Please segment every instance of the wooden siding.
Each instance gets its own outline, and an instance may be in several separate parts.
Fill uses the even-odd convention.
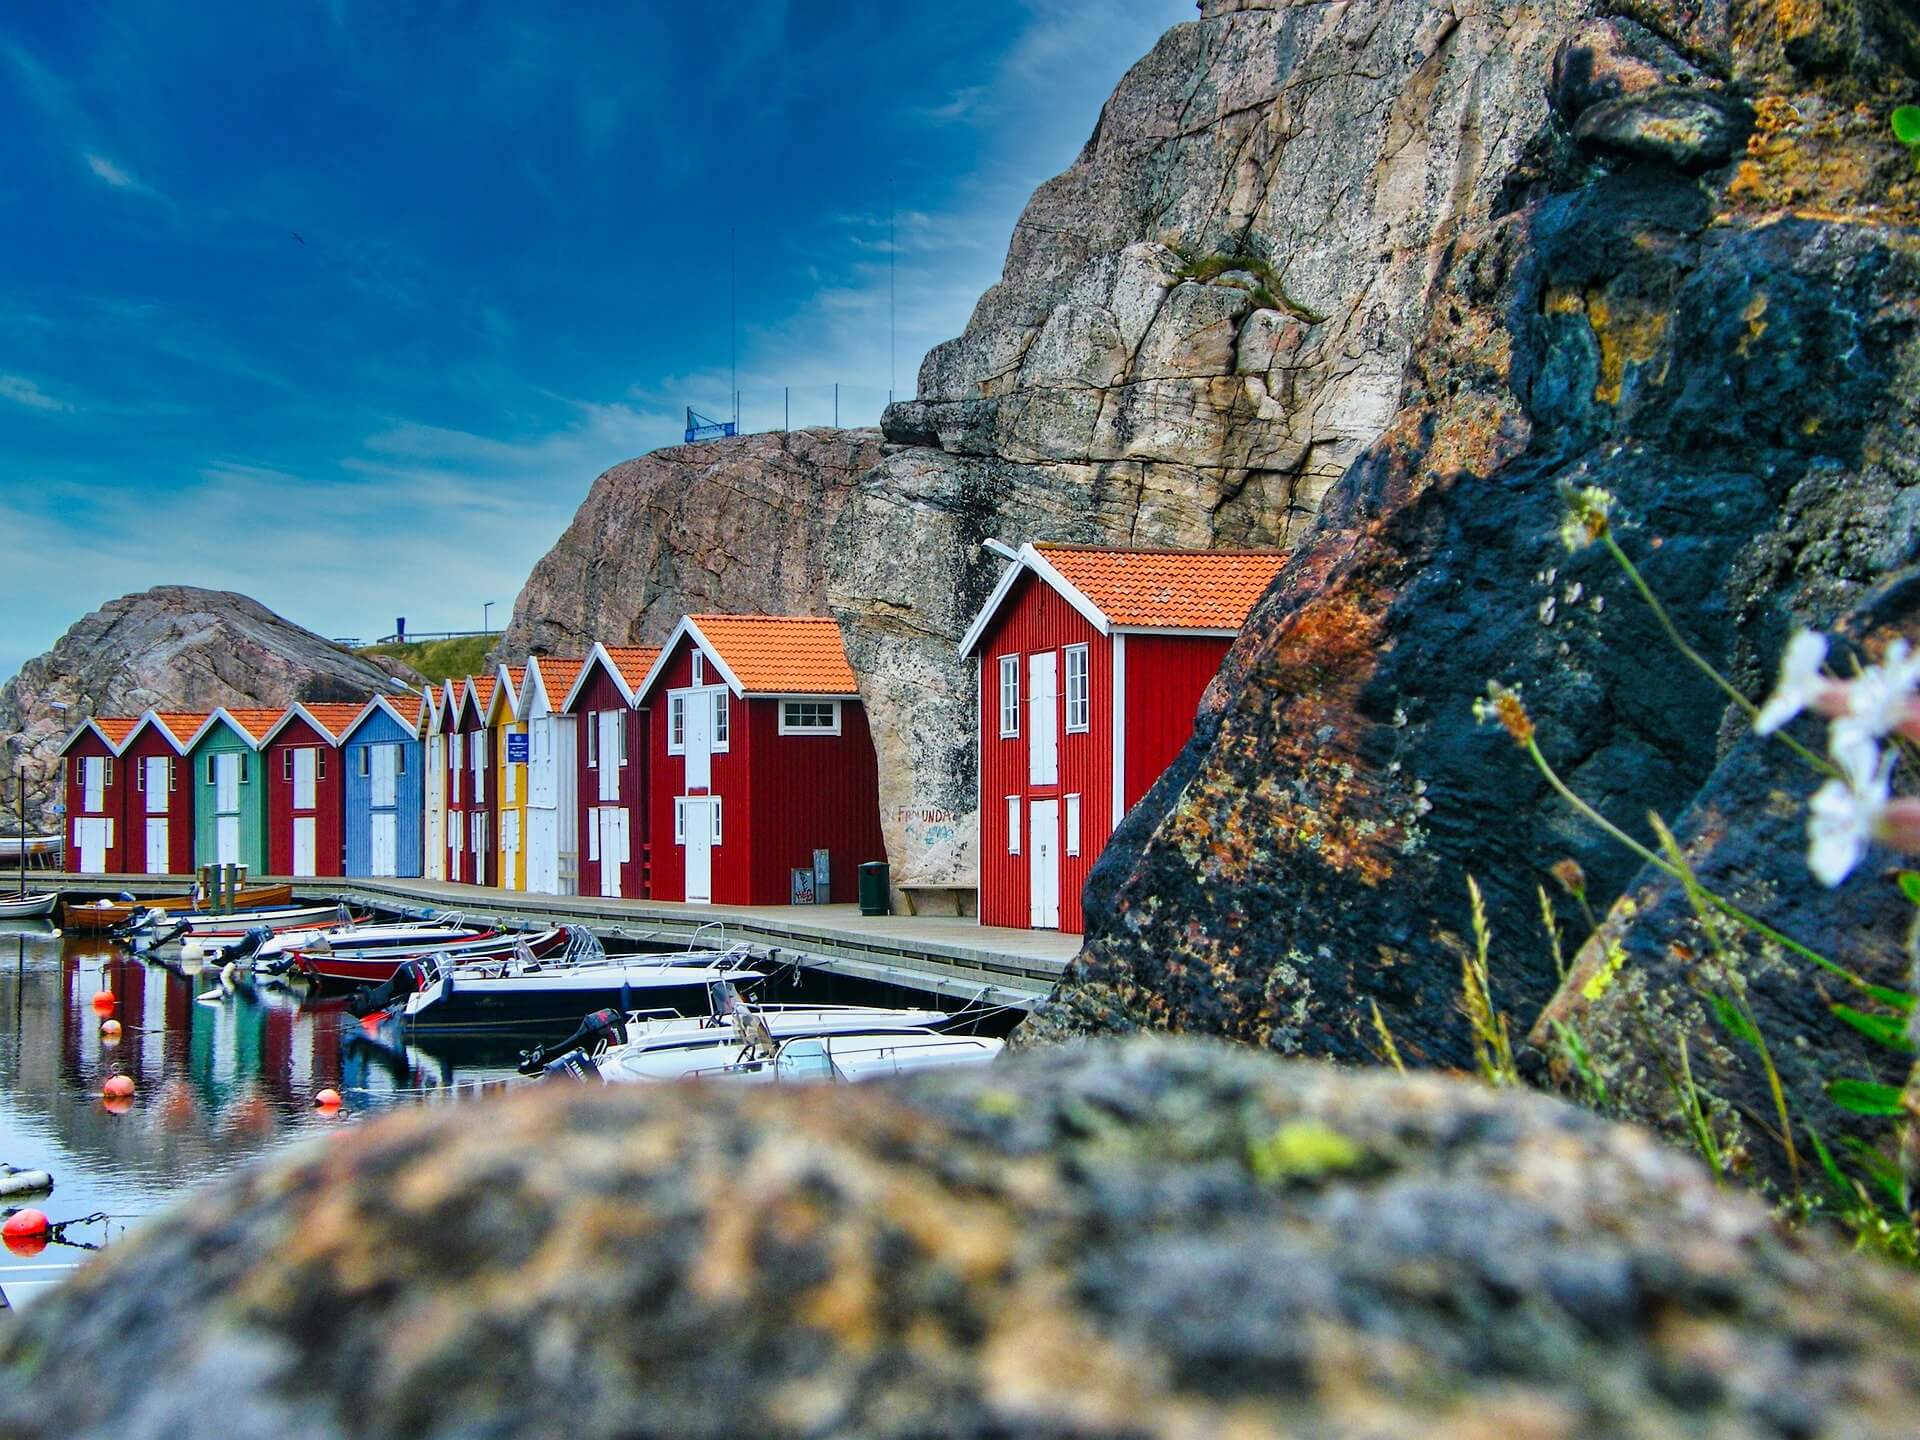
[[[1029,809],[1034,798],[1060,800],[1060,930],[1083,931],[1082,892],[1088,872],[1112,831],[1112,644],[1051,587],[1023,574],[980,643],[980,888],[979,913],[982,924],[1027,928],[1032,924]],[[1058,783],[1037,785],[1030,780],[1028,747],[1033,718],[1029,699],[1029,659],[1044,652],[1056,655],[1055,731],[1059,746]],[[1066,732],[1066,647],[1085,644],[1088,648],[1089,726],[1085,732]],[[1019,735],[1005,738],[999,734],[999,661],[1010,654],[1020,658]],[[1080,795],[1080,839],[1077,856],[1066,853],[1067,795]],[[1019,796],[1020,854],[1009,854],[1007,799]]]
[[[1125,636],[1125,736],[1123,804],[1129,811],[1150,790],[1192,737],[1198,704],[1207,686],[1217,674],[1232,641],[1225,637],[1132,633]]]
[[[597,811],[604,804],[617,804],[628,813],[628,857],[617,878],[621,898],[648,898],[648,858],[650,850],[648,709],[632,709],[605,667],[596,660],[591,664],[569,713],[576,718],[575,754],[576,822],[580,894],[602,894],[601,861],[589,858],[597,853],[597,843],[591,829],[597,822]],[[629,762],[619,777],[617,800],[603,801],[599,798],[600,776],[598,764],[589,767],[587,733],[600,712],[618,713],[626,734]]]
[[[790,901],[792,868],[811,868],[815,849],[827,849],[830,856],[830,899],[844,901],[857,900],[857,865],[887,858],[880,822],[876,756],[863,706],[852,698],[842,699],[840,735],[779,735],[780,700],[766,699],[747,702],[751,740],[751,899],[745,903],[780,904]]]
[[[251,875],[267,874],[267,818],[266,787],[262,772],[262,757],[249,741],[224,720],[218,720],[189,754],[195,800],[194,853],[195,865],[214,863],[219,860],[217,795],[216,786],[207,780],[208,756],[235,752],[244,756],[244,779],[237,785],[237,811],[224,812],[238,817],[239,862],[248,866]]]
[[[127,843],[127,794],[132,791],[133,777],[103,738],[90,727],[82,731],[64,752],[67,868],[77,872],[81,868],[79,822],[105,820],[108,826],[100,873],[127,873],[138,858],[140,848]],[[85,777],[88,760],[102,762],[98,807],[88,807]]]
[[[683,901],[686,893],[685,851],[674,839],[674,800],[690,793],[709,794],[721,798],[721,841],[712,851],[712,904],[776,903],[786,898],[784,892],[776,900],[754,901],[750,860],[754,819],[749,806],[751,727],[743,722],[745,701],[729,696],[729,749],[712,754],[711,783],[704,791],[688,791],[684,756],[667,753],[671,730],[669,692],[691,685],[691,637],[681,638],[645,699],[652,714],[649,756],[651,898]],[[707,665],[708,684],[718,683],[718,670]]]
[[[460,788],[462,828],[459,839],[462,850],[460,880],[468,884],[491,885],[497,873],[495,850],[498,832],[496,803],[497,793],[492,758],[489,752],[484,796],[477,801],[474,795],[472,757],[476,735],[490,735],[476,707],[463,699],[458,729],[463,738],[463,775]],[[488,841],[479,853],[475,853],[472,843],[472,817],[477,812],[488,816]],[[453,838],[450,831],[449,849]]]
[[[314,873],[319,876],[342,875],[344,792],[341,755],[333,739],[321,733],[298,714],[277,733],[264,752],[268,806],[268,861],[271,874],[294,875],[294,820],[311,819],[315,823]],[[301,808],[295,804],[295,782],[286,776],[289,754],[302,749],[316,750],[313,807]]]
[[[503,708],[493,727],[488,742],[488,761],[491,769],[489,802],[492,810],[492,837],[495,883],[500,889],[525,892],[526,887],[526,805],[529,764],[509,762],[507,736],[513,735],[527,736],[527,724],[507,719]],[[517,827],[518,845],[511,853],[507,848],[510,822]],[[510,797],[506,782],[512,771],[513,787]]]
[[[196,793],[190,759],[179,754],[158,726],[148,725],[131,740],[120,762],[126,767],[132,789],[127,794],[127,823],[134,838],[123,859],[129,873],[144,873],[148,870],[145,852],[147,820],[164,818],[168,821],[166,873],[184,874],[194,871]],[[141,782],[132,778],[148,759],[164,758],[171,763],[173,787],[162,810],[148,812],[149,797]]]
[[[376,813],[392,813],[395,817],[395,875],[417,878],[422,869],[424,790],[424,747],[413,731],[405,729],[385,710],[375,710],[345,739],[340,752],[345,774],[345,863],[348,876],[373,875],[373,818]],[[378,745],[397,745],[404,758],[403,768],[395,776],[393,805],[373,804],[373,759],[369,753],[366,774],[361,774],[361,754]]]

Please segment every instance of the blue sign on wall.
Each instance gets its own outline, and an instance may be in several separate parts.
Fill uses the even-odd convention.
[[[507,762],[514,764],[526,764],[529,760],[529,738],[527,734],[510,732],[507,737]]]

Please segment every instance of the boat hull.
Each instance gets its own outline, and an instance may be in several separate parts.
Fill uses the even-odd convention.
[[[0,900],[0,919],[33,919],[50,917],[59,899],[57,893],[49,892],[38,895],[30,895],[22,899],[11,898]]]
[[[724,977],[743,990],[765,978],[752,971],[715,972],[701,967],[595,966],[593,975],[562,972],[494,981],[456,977],[450,988],[437,984],[409,999],[403,1018],[408,1032],[430,1034],[539,1036],[542,1032],[564,1037],[578,1025],[582,1016],[598,1009],[671,1010],[690,1015],[705,1014],[709,1003],[708,981]]]
[[[199,908],[193,896],[165,897],[127,902],[116,901],[88,902],[67,901],[63,907],[63,924],[66,929],[85,931],[102,931],[122,923],[143,911],[156,909],[171,913],[199,913]],[[291,906],[292,885],[270,885],[242,889],[236,896],[237,906],[247,908],[275,908]]]

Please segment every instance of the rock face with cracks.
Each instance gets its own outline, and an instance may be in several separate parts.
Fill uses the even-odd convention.
[[[583,655],[596,640],[611,645],[658,644],[683,614],[708,611],[825,615],[823,556],[828,535],[862,475],[882,458],[882,438],[873,430],[808,429],[672,447],[617,465],[600,476],[566,532],[524,583],[498,650],[502,656]]]
[[[1702,1168],[1649,1136],[1550,1099],[1434,1077],[1346,1073],[1214,1045],[1160,1041],[1056,1051],[904,1086],[562,1090],[381,1121],[216,1190],[129,1238],[0,1332],[0,1429],[23,1440],[154,1440],[204,1429],[212,1395],[227,1440],[575,1436],[1340,1437],[1906,1437],[1920,1399],[1920,1291],[1912,1278],[1777,1230],[1758,1203],[1716,1189]]]
[[[248,596],[185,586],[162,586],[114,600],[75,623],[48,652],[29,661],[0,691],[0,735],[7,736],[8,776],[19,765],[29,773],[30,809],[36,816],[55,798],[59,747],[87,715],[139,715],[149,708],[179,710],[286,705],[295,701],[354,701],[420,681],[417,675],[400,662],[357,655],[282,617]],[[4,809],[12,817],[11,793]]]

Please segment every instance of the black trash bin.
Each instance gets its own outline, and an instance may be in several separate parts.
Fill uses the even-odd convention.
[[[858,866],[858,890],[861,915],[882,916],[890,913],[890,866],[884,862],[867,862]]]

